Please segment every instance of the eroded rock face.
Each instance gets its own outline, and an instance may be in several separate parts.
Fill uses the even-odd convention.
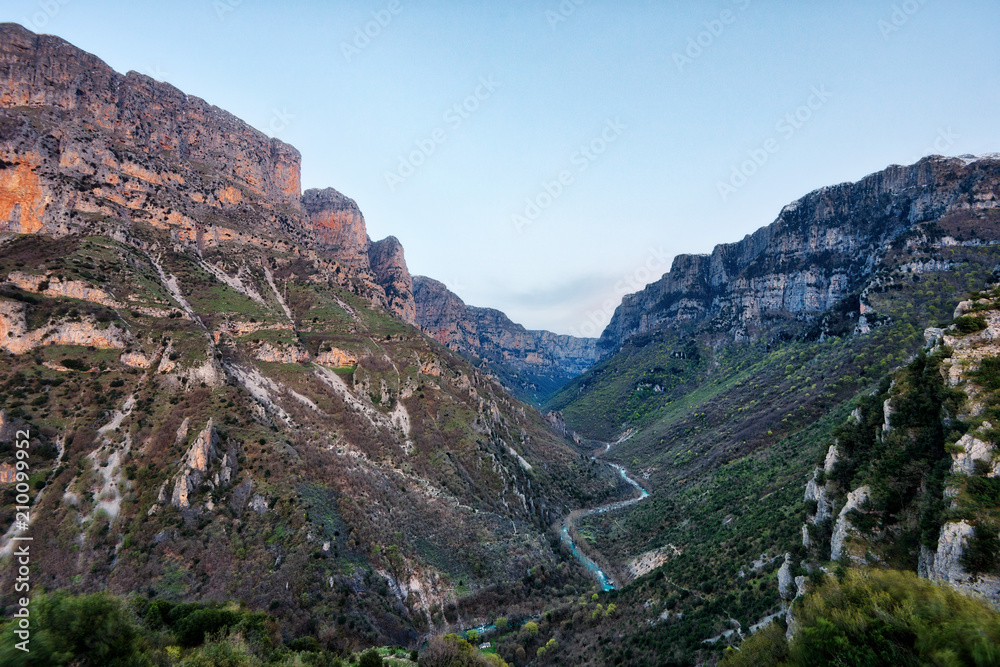
[[[510,381],[505,375],[513,373],[538,386],[551,385],[556,388],[590,368],[598,358],[597,339],[585,339],[543,331],[531,331],[513,322],[503,313],[496,310],[468,306],[441,282],[418,275],[414,280],[414,293],[417,309],[417,323],[428,333],[448,348],[482,359],[495,369],[500,379]],[[513,386],[516,393],[524,386]]]
[[[826,482],[820,486],[818,482],[820,470],[816,469],[806,485],[804,501],[816,501],[817,508],[814,515],[807,517],[807,523],[815,525],[832,518],[833,505],[830,499],[831,495],[830,482]],[[834,466],[842,459],[837,445],[833,444],[829,447],[825,458],[823,472],[829,475],[833,470]],[[803,525],[802,534],[804,546],[809,547],[811,542],[807,526]]]
[[[331,252],[337,260],[358,269],[369,269],[368,248],[369,244],[364,217],[355,201],[331,188],[321,190],[313,189],[305,191],[302,199],[303,207],[308,216],[318,243]]]
[[[976,528],[964,521],[947,523],[942,527],[936,552],[922,550],[920,566],[920,574],[930,579],[944,582],[969,594],[985,598],[995,605],[1000,605],[1000,577],[992,575],[977,575],[967,572],[961,562],[970,540],[974,535]]]
[[[782,598],[787,601],[795,598],[797,589],[795,579],[792,573],[792,558],[791,554],[786,554],[784,561],[777,574],[779,593]]]
[[[870,487],[866,485],[858,488],[848,494],[845,504],[839,513],[835,524],[831,541],[831,554],[830,559],[835,561],[840,559],[846,553],[855,563],[862,564],[865,560],[863,555],[851,553],[849,548],[845,550],[845,543],[849,535],[854,529],[848,517],[850,511],[860,509],[869,498],[871,493]]]
[[[417,324],[416,306],[414,302],[414,283],[406,265],[403,248],[399,241],[392,235],[380,241],[371,243],[368,253],[371,270],[377,282],[384,290],[390,310],[407,323]]]
[[[329,350],[323,351],[318,354],[316,358],[316,362],[322,365],[330,367],[344,367],[357,365],[358,359],[355,354],[336,348],[332,348]]]
[[[18,25],[0,23],[0,107],[47,107],[61,110],[67,116],[82,118],[140,150],[175,151],[189,159],[215,163],[238,185],[276,203],[298,208],[300,192],[300,155],[293,147],[266,136],[227,112],[166,84],[135,72],[120,75],[99,59],[51,35],[36,35]],[[19,193],[20,225],[24,231],[37,231],[45,225],[45,190],[29,176],[26,166],[18,166],[13,174],[0,171],[0,193]],[[87,145],[66,146],[61,160],[68,165],[91,169]],[[143,165],[131,165],[122,170],[138,179],[152,180],[163,175],[144,170]],[[12,222],[10,203],[0,196],[0,217]]]
[[[718,245],[710,255],[678,255],[669,272],[643,290],[626,296],[600,339],[602,354],[614,353],[629,338],[671,321],[707,320],[720,330],[745,333],[771,321],[793,316],[819,314],[862,286],[870,279],[894,239],[918,222],[937,219],[949,212],[993,208],[998,205],[1000,161],[993,156],[974,161],[933,156],[910,166],[893,166],[858,181],[817,190],[785,207],[775,222],[736,243]]]
[[[65,320],[49,324],[33,330],[28,331],[24,303],[0,299],[0,348],[14,354],[23,354],[42,346],[57,345],[67,345],[90,346],[106,349],[124,349],[127,345],[129,334],[112,324],[104,328],[90,318],[77,321]]]
[[[964,474],[970,476],[976,474],[976,463],[981,462],[987,467],[989,477],[997,476],[1000,463],[995,464],[993,460],[993,446],[977,438],[972,434],[966,434],[955,444],[961,451],[953,455],[953,461],[952,472]]]
[[[235,445],[230,445],[229,449],[223,453],[219,450],[219,436],[210,418],[204,429],[196,436],[185,457],[183,466],[174,479],[174,484],[170,499],[171,504],[181,509],[189,508],[192,503],[192,497],[205,482],[212,491],[220,491],[234,482],[238,471],[238,452]],[[163,505],[166,501],[165,487],[160,492],[158,502]]]

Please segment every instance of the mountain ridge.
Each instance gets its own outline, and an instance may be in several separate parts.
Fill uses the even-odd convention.
[[[611,354],[632,336],[649,331],[665,321],[714,320],[716,328],[733,330],[735,336],[754,336],[754,330],[785,315],[812,317],[826,310],[856,288],[875,264],[878,256],[858,257],[858,250],[888,245],[895,237],[926,218],[951,213],[996,207],[991,191],[995,174],[989,174],[989,166],[998,161],[988,154],[980,159],[928,157],[911,166],[891,166],[857,181],[820,188],[785,206],[776,220],[734,243],[718,244],[710,254],[676,255],[669,272],[640,291],[624,297],[601,337],[602,355]],[[939,179],[951,179],[950,187],[943,187],[936,200],[924,200],[920,194]],[[817,257],[827,252],[823,262],[809,262],[810,253]],[[882,210],[890,197],[895,199],[889,210]],[[976,199],[975,188],[983,188],[982,199]],[[831,221],[839,225],[833,229],[822,226]],[[959,201],[968,194],[969,202]]]
[[[530,330],[512,321],[502,312],[497,309],[468,306],[442,283],[427,277],[418,276],[413,279],[418,323],[426,332],[448,348],[483,361],[496,376],[518,396],[536,402],[541,402],[567,382],[590,368],[597,359],[597,339],[580,338],[539,330]]]

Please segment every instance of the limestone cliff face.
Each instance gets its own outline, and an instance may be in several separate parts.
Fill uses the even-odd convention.
[[[143,153],[170,152],[181,158],[212,163],[237,184],[274,202],[298,208],[300,189],[300,156],[297,150],[252,128],[234,116],[196,97],[187,95],[170,85],[137,73],[119,74],[102,61],[54,36],[34,34],[16,24],[1,24],[0,32],[0,108],[22,107],[58,109],[66,116],[79,119],[114,136],[124,144]],[[83,157],[78,146],[58,146],[61,137],[55,137],[57,146],[68,161]],[[22,181],[30,180],[22,172]]]
[[[438,341],[456,351],[482,359],[511,389],[525,396],[541,396],[551,392],[591,367],[598,360],[597,339],[585,339],[543,331],[531,331],[513,322],[503,313],[496,310],[468,306],[442,283],[419,275],[413,280],[418,324]]]
[[[300,155],[295,148],[267,136],[227,112],[138,73],[118,74],[102,61],[54,36],[36,35],[15,24],[0,24],[0,232],[39,233],[54,236],[101,233],[119,237],[129,225],[145,225],[169,231],[172,241],[203,250],[229,244],[275,249],[329,265],[340,284],[413,324],[415,320],[411,283],[399,242],[392,238],[372,245],[367,235],[364,218],[356,202],[333,189],[300,191]]]
[[[390,309],[406,322],[416,325],[417,319],[413,293],[414,289],[413,280],[406,265],[403,248],[399,241],[392,235],[380,241],[371,243],[368,252],[370,266],[376,281],[383,289]]]
[[[312,189],[305,192],[302,199],[303,206],[309,218],[317,243],[328,249],[344,262],[357,268],[369,269],[368,248],[369,244],[364,217],[355,201],[332,188],[322,190]]]
[[[918,568],[921,576],[944,582],[964,592],[982,597],[1000,608],[1000,579],[995,572],[970,573],[962,563],[971,539],[975,538],[978,525],[986,525],[984,518],[991,509],[988,503],[968,497],[966,480],[978,477],[992,479],[1000,476],[1000,467],[992,437],[993,425],[988,421],[984,421],[959,439],[951,449],[952,465],[950,482],[944,493],[945,500],[950,502],[950,509],[973,520],[948,521],[941,528],[936,551],[922,546]],[[976,375],[984,360],[1000,357],[1000,311],[995,310],[1000,304],[1000,299],[993,297],[961,302],[954,312],[956,317],[969,314],[981,316],[986,326],[981,331],[964,335],[953,326],[943,330],[929,330],[924,336],[946,346],[952,351],[942,366],[941,372],[948,384],[962,390],[968,398],[962,419],[980,419],[987,407],[994,399],[990,388],[982,385]]]
[[[919,222],[933,221],[950,213],[995,208],[1000,200],[1000,158],[988,155],[982,159],[929,157],[911,166],[893,166],[856,182],[822,188],[785,207],[775,222],[736,243],[718,245],[710,255],[677,255],[668,274],[638,293],[625,296],[599,342],[603,354],[612,353],[631,337],[666,323],[700,319],[739,336],[753,336],[755,330],[778,319],[819,314],[862,286],[875,272],[895,241]]]

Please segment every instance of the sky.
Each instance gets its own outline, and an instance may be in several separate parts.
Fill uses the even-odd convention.
[[[730,0],[682,1],[596,0],[406,0],[275,2],[256,0],[175,0],[164,4],[93,0],[6,0],[0,19],[64,38],[122,72],[136,70],[203,98],[301,151],[303,188],[333,187],[359,202],[373,241],[393,234],[403,243],[410,271],[440,280],[470,305],[499,308],[525,327],[586,336],[599,335],[623,296],[661,277],[678,253],[709,253],[717,243],[734,242],[774,220],[784,205],[821,186],[856,180],[892,164],[911,164],[924,155],[1000,152],[1000,39],[1000,4],[992,0]]]

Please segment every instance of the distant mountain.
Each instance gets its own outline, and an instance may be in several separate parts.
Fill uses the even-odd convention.
[[[480,360],[497,379],[522,400],[538,403],[592,366],[598,358],[597,339],[580,338],[543,331],[533,331],[511,321],[503,312],[493,309],[468,306],[442,283],[422,276],[413,278],[418,325],[446,347],[471,358]]]

